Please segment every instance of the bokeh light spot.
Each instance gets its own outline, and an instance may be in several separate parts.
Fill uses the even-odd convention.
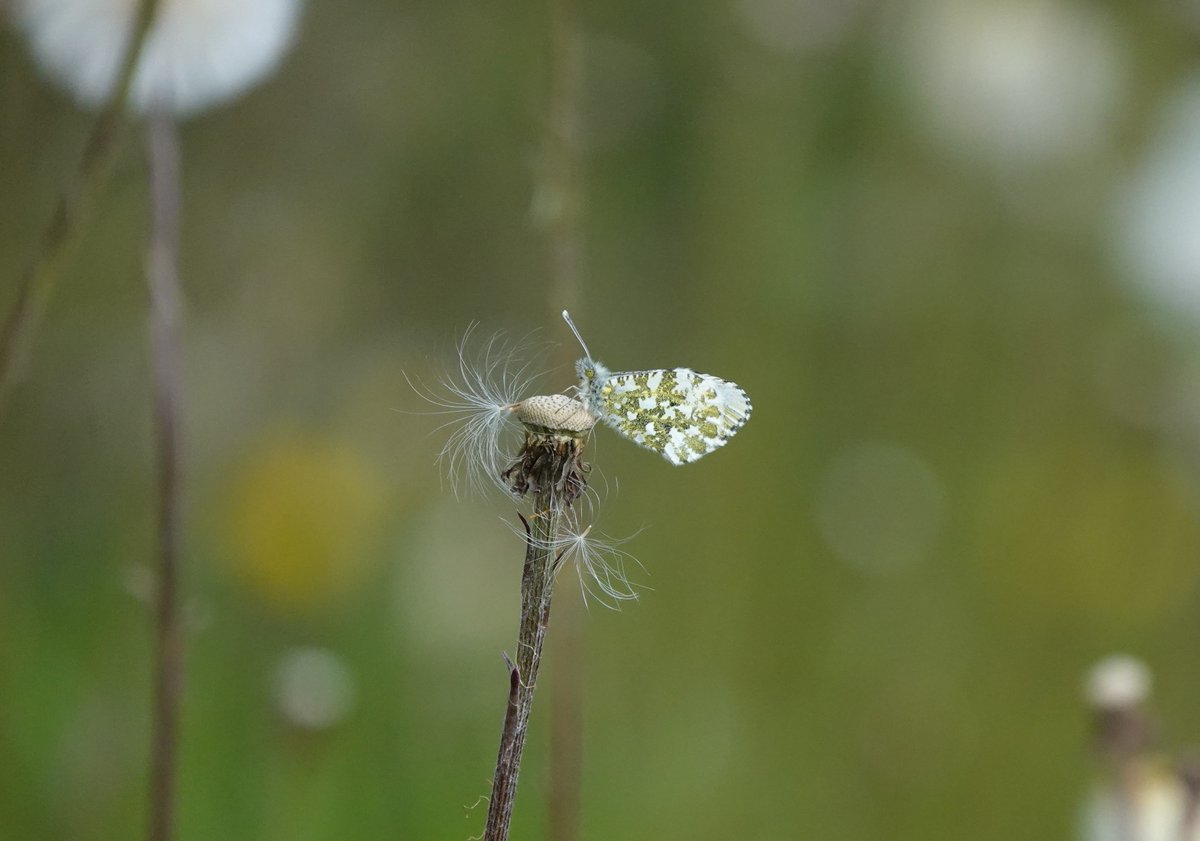
[[[301,728],[313,730],[326,729],[339,723],[353,708],[356,692],[354,680],[343,660],[332,652],[321,648],[295,648],[285,653],[277,666],[275,693],[280,712],[289,723]]]
[[[923,459],[904,447],[888,443],[866,443],[847,450],[838,455],[825,475],[820,492],[817,515],[821,534],[829,548],[843,561],[865,572],[883,573],[910,567],[927,557],[933,548],[945,518],[945,494],[941,480]]]

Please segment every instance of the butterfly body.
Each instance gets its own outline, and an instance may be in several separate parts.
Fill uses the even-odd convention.
[[[685,368],[658,369],[613,373],[589,357],[577,362],[580,398],[596,416],[625,437],[637,444],[658,453],[677,466],[692,462],[720,447],[741,428],[751,414],[752,407],[747,393],[732,382]]]

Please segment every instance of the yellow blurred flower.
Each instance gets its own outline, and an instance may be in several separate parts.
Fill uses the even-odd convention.
[[[1200,578],[1193,554],[1200,534],[1190,490],[1161,463],[1113,446],[1107,439],[1091,437],[1082,427],[1065,431],[1063,439],[1004,453],[998,460],[980,500],[975,543],[982,549],[980,570],[994,596],[1025,621],[1097,621],[1137,625],[1156,622],[1172,612],[1188,609]]]
[[[349,590],[364,574],[378,555],[373,545],[384,509],[383,490],[366,459],[341,441],[276,432],[247,459],[236,472],[229,497],[228,538],[237,577],[273,606],[286,611],[307,611]]]

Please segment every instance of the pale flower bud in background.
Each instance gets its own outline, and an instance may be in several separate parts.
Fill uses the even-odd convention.
[[[149,33],[131,88],[130,105],[142,113],[153,107],[165,107],[179,115],[187,115],[235,97],[270,74],[293,39],[300,10],[300,0],[161,0],[157,17]],[[110,96],[132,27],[138,0],[11,0],[11,16],[24,33],[43,72],[70,91],[85,106],[99,106]]]
[[[1138,658],[1122,654],[1114,654],[1100,660],[1087,671],[1083,688],[1084,700],[1092,708],[1096,746],[1112,768],[1120,768],[1143,758],[1153,742],[1154,730],[1153,722],[1143,707],[1151,694],[1152,675],[1148,666]]]
[[[1098,662],[1088,673],[1085,683],[1084,692],[1087,703],[1097,709],[1116,709],[1132,707],[1142,703],[1149,697],[1152,681],[1151,674],[1145,663],[1139,659],[1128,655],[1113,655]]]

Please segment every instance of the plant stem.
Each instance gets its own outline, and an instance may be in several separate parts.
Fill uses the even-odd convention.
[[[548,98],[542,149],[541,196],[539,222],[546,234],[548,248],[551,310],[555,317],[564,309],[578,309],[583,280],[583,247],[579,224],[583,204],[580,174],[580,106],[583,66],[581,43],[576,22],[576,0],[550,0],[550,57]]]
[[[0,330],[0,419],[3,415],[8,396],[19,378],[20,370],[53,289],[84,229],[99,196],[110,175],[125,125],[126,108],[139,57],[161,0],[139,0],[131,36],[121,60],[118,78],[108,101],[96,117],[77,167],[61,193],[42,236],[33,260],[21,277],[12,307]]]
[[[546,632],[548,627],[554,579],[556,557],[553,548],[558,535],[560,507],[554,486],[546,486],[535,495],[533,518],[525,523],[527,531],[526,551],[521,587],[522,602],[515,665],[510,664],[510,687],[483,841],[507,841],[516,794],[521,760]]]
[[[149,155],[151,210],[151,238],[147,272],[158,460],[158,579],[155,632],[156,648],[148,841],[168,841],[172,836],[176,782],[179,711],[183,685],[184,640],[179,605],[179,574],[182,521],[180,494],[180,426],[182,379],[179,329],[180,291],[178,264],[180,200],[178,144],[174,120],[168,113],[155,112],[149,123]]]
[[[1183,817],[1178,837],[1179,841],[1191,841],[1197,837],[1197,830],[1200,826],[1200,766],[1194,757],[1188,757],[1177,770],[1180,781],[1184,789]]]
[[[548,89],[542,151],[541,194],[548,197],[541,222],[547,246],[550,312],[555,318],[562,309],[578,311],[584,283],[584,249],[581,223],[584,200],[580,160],[583,59],[576,0],[549,0],[549,52]],[[550,689],[550,772],[546,797],[548,809],[548,837],[554,841],[575,841],[579,834],[583,745],[582,732],[583,634],[579,599],[569,598],[559,608],[556,623],[559,629],[551,646],[556,666]],[[555,361],[570,370],[573,358],[564,347]]]

